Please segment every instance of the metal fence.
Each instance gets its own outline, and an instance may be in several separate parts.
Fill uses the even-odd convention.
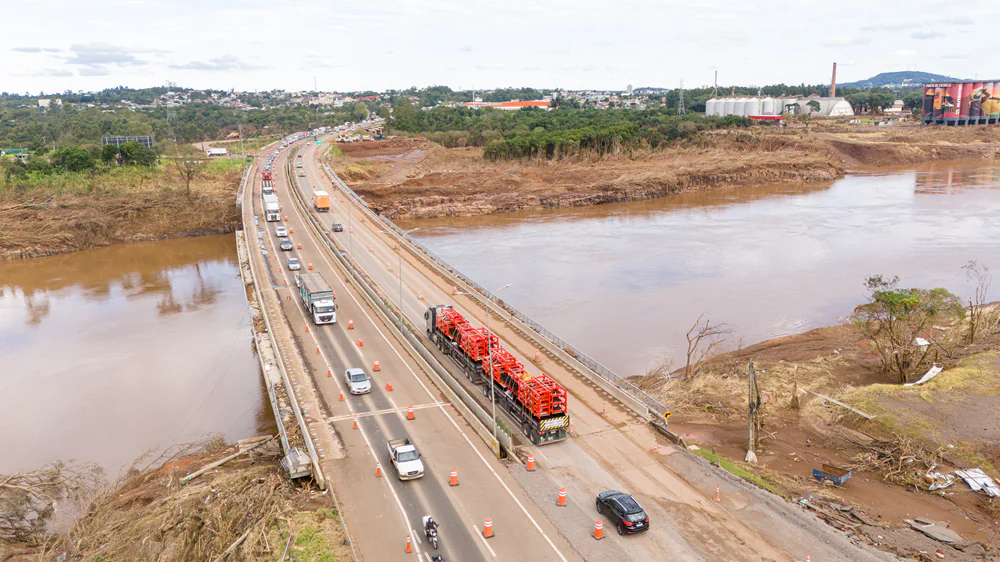
[[[494,304],[502,308],[512,316],[517,318],[533,330],[609,383],[645,406],[658,418],[670,410],[666,406],[613,371],[576,348],[545,327],[511,305],[493,300]],[[492,293],[451,265],[424,245],[412,238],[389,219],[381,215],[376,216],[399,237],[404,239],[410,244],[424,253],[441,266],[488,299]],[[367,207],[367,203],[339,178],[329,166],[323,165],[328,174],[333,180],[349,197]]]

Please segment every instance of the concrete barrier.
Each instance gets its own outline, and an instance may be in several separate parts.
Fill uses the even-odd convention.
[[[352,284],[374,310],[393,336],[428,375],[432,382],[450,401],[483,441],[490,445],[496,455],[500,455],[500,446],[513,454],[513,437],[501,429],[497,430],[497,440],[493,439],[491,415],[482,408],[412,333],[410,325],[404,321],[405,330],[400,330],[396,320],[392,318],[392,309],[359,274],[361,270],[341,253],[347,249],[338,246],[338,241],[328,239],[322,224],[309,212],[310,207],[302,196],[296,176],[291,173],[292,169],[289,163],[287,170],[292,183],[293,199],[303,213],[317,238],[322,241],[336,259],[334,261]]]

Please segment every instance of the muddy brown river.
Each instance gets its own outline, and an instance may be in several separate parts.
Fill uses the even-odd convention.
[[[251,343],[250,320],[238,268],[234,236],[222,235],[117,246],[18,262],[0,262],[0,468],[0,473],[31,469],[61,458],[98,463],[113,475],[141,453],[222,433],[231,441],[275,429]]]
[[[749,344],[838,322],[865,298],[862,282],[869,274],[899,275],[902,286],[947,288],[964,299],[972,292],[961,266],[974,259],[1000,273],[1000,164],[981,160],[972,162],[944,162],[906,170],[852,175],[832,183],[778,186],[698,193],[640,202],[468,218],[435,219],[400,222],[401,228],[421,228],[414,235],[441,257],[488,288],[513,284],[499,296],[621,375],[637,375],[666,357],[682,367],[686,344],[685,333],[702,313],[732,329],[732,342]],[[994,282],[990,299],[1000,299],[1000,282]]]

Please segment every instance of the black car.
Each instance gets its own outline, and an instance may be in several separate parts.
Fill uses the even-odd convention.
[[[332,227],[334,232],[341,232],[343,231],[343,227],[341,223],[334,223]]]
[[[597,495],[596,502],[597,511],[609,518],[609,522],[614,522],[619,535],[632,534],[649,530],[649,517],[631,495],[616,491],[606,491]]]

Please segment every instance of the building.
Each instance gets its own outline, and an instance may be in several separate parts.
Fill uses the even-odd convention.
[[[60,107],[64,104],[61,99],[54,99],[42,98],[37,100],[38,107],[45,109],[51,107],[53,104]]]
[[[1000,123],[1000,80],[995,81],[940,83],[924,84],[923,91],[922,119],[925,124],[954,126],[959,125],[992,124]]]
[[[891,114],[901,114],[905,106],[904,101],[898,99],[894,101],[893,106],[883,109],[884,113]]]
[[[528,107],[536,107],[548,110],[552,109],[552,104],[550,100],[513,101],[501,102],[483,102],[479,100],[473,102],[464,102],[464,107],[477,109],[485,107],[507,111],[518,110]]]
[[[761,98],[755,97],[746,98],[742,97],[712,98],[706,102],[706,116],[725,116],[732,115],[746,117],[754,117],[777,116],[785,114],[806,114],[816,117],[841,117],[854,115],[852,106],[843,97],[822,97],[814,95],[807,97],[765,97]],[[812,101],[819,105],[818,111],[809,106]]]

